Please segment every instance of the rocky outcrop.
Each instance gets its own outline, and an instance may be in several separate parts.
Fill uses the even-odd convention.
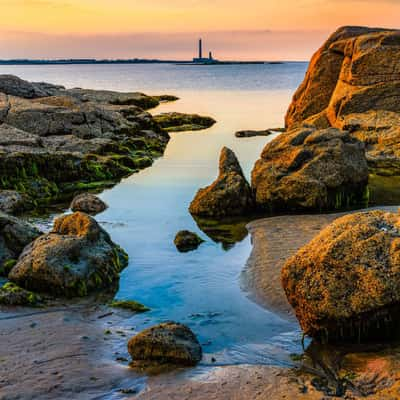
[[[271,212],[287,210],[308,210],[337,209],[356,204],[362,204],[367,194],[368,168],[364,152],[365,145],[353,137],[347,132],[332,128],[317,130],[311,126],[291,131],[276,138],[265,147],[252,172],[252,187],[254,191],[257,206]]]
[[[75,212],[76,211],[80,211],[84,212],[88,214],[95,215],[102,212],[107,209],[108,205],[95,195],[91,193],[82,193],[82,194],[75,196],[70,206],[71,210]]]
[[[400,249],[399,245],[400,229],[400,215],[382,211],[372,211],[349,215],[338,219],[322,231],[308,244],[299,250],[297,254],[288,260],[282,270],[282,283],[288,299],[294,310],[302,328],[306,334],[316,338],[332,341],[341,340],[357,341],[374,338],[381,340],[386,336],[395,335],[399,330],[398,315],[400,308]]]
[[[153,107],[159,103],[157,99],[138,93],[124,93],[78,89],[68,90],[48,84],[37,84],[23,81],[16,77],[0,75],[0,177],[0,190],[16,190],[38,204],[72,197],[74,193],[97,187],[103,187],[116,182],[123,177],[152,164],[154,158],[162,154],[170,137],[144,108]]]
[[[35,83],[26,81],[17,77],[13,75],[0,75],[0,92],[9,95],[30,99],[51,96],[57,94],[65,89],[63,86],[48,84],[50,83]]]
[[[164,129],[169,132],[189,131],[193,131],[206,129],[210,127],[216,123],[216,122],[213,118],[205,116],[201,116],[196,114],[186,114],[174,112],[165,113],[154,116],[155,121]]]
[[[10,280],[23,288],[34,291],[69,297],[85,295],[91,291],[110,287],[119,278],[119,274],[127,264],[128,258],[126,254],[120,247],[113,243],[110,237],[98,224],[92,217],[80,212],[63,216],[55,221],[53,229],[50,233],[41,236],[25,248],[17,263],[12,269],[9,275]]]
[[[295,94],[286,116],[286,125],[290,130],[304,123],[311,123],[322,129],[330,126],[351,131],[352,135],[364,141],[367,145],[367,157],[373,171],[385,175],[400,174],[400,127],[399,123],[400,103],[400,30],[374,29],[359,27],[344,27],[335,32],[315,54],[310,63],[305,79]]]
[[[174,243],[177,249],[181,252],[186,252],[191,251],[197,249],[204,240],[202,239],[196,234],[192,232],[185,230],[181,231],[179,231],[176,235],[174,241]]]
[[[196,216],[212,218],[221,218],[246,214],[251,213],[254,209],[254,205],[252,191],[245,177],[238,161],[232,150],[225,147],[221,151],[219,163],[219,174],[216,180],[209,186],[198,191],[190,205],[189,209],[192,215]]]
[[[9,272],[16,263],[18,258],[26,246],[40,236],[40,232],[35,228],[29,224],[19,219],[4,213],[0,211],[0,276],[7,276]]]
[[[181,366],[192,366],[198,363],[202,357],[202,349],[194,333],[186,326],[178,323],[168,322],[147,329],[130,339],[128,346],[128,350],[133,360],[133,365],[160,364],[169,364]]]

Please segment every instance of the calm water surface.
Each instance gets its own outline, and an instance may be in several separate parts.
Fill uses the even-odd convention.
[[[163,157],[156,161],[152,167],[130,177],[112,189],[104,192],[101,196],[111,207],[97,218],[116,242],[126,249],[130,257],[129,267],[122,273],[118,298],[138,300],[151,307],[152,311],[132,318],[127,324],[133,324],[138,330],[161,321],[175,320],[189,325],[199,337],[204,346],[206,365],[213,355],[219,364],[242,363],[288,364],[290,352],[300,352],[300,332],[296,324],[284,320],[250,301],[240,287],[240,276],[251,250],[250,238],[246,237],[228,250],[208,237],[199,229],[187,210],[189,204],[198,188],[209,184],[217,175],[218,156],[223,145],[234,149],[247,176],[265,144],[270,138],[236,139],[233,132],[242,129],[262,129],[282,126],[284,114],[294,91],[303,78],[307,65],[302,63],[280,65],[206,66],[144,65],[28,66],[0,66],[0,73],[12,73],[29,80],[58,83],[66,86],[127,91],[142,91],[149,94],[173,94],[181,97],[178,102],[160,105],[153,113],[174,111],[202,113],[214,117],[218,121],[216,125],[205,131],[190,133],[174,133]],[[173,244],[175,233],[182,228],[196,231],[207,241],[196,251],[184,254],[178,253]]]

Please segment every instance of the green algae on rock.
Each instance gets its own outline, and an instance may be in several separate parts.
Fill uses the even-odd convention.
[[[61,87],[53,88],[50,84],[45,91],[37,92],[37,85],[13,77],[0,75],[0,190],[14,190],[29,200],[32,207],[68,199],[85,187],[95,184],[100,188],[102,182],[115,184],[122,178],[151,165],[155,157],[162,155],[170,137],[145,109],[159,105],[158,99],[139,93],[124,93],[79,89],[67,90]],[[10,86],[12,82],[17,86],[15,91]]]
[[[395,337],[400,331],[398,320],[400,308],[400,215],[382,211],[372,211],[347,215],[336,220],[323,230],[312,240],[287,261],[282,270],[282,284],[289,302],[295,310],[296,315],[305,334],[324,341],[364,341],[376,339],[381,340],[387,337]]]
[[[170,364],[180,366],[194,366],[202,359],[202,349],[195,335],[187,326],[173,322],[166,322],[150,328],[146,329],[129,340],[128,345],[128,350],[133,360],[133,366],[140,366],[148,364]]]
[[[108,304],[110,305],[109,306],[113,308],[118,308],[128,310],[137,313],[141,313],[149,311],[151,309],[138,302],[131,300],[117,300],[117,299]]]
[[[154,120],[167,132],[192,131],[207,129],[216,123],[216,122],[213,118],[205,116],[201,116],[196,114],[188,114],[173,112],[168,113],[164,113],[160,114],[154,116]]]
[[[110,288],[119,278],[119,273],[128,265],[128,256],[120,247],[113,243],[110,237],[93,218],[81,212],[76,212],[70,215],[63,216],[57,219],[51,232],[41,236],[25,248],[18,261],[9,274],[9,280],[26,289],[58,296],[73,297],[82,297],[95,290]]]
[[[41,297],[33,292],[23,289],[11,282],[7,282],[7,283],[0,287],[0,305],[13,306],[34,306],[41,302]]]
[[[197,249],[204,240],[200,238],[197,234],[186,230],[182,230],[177,233],[174,240],[174,243],[179,252],[188,252]]]

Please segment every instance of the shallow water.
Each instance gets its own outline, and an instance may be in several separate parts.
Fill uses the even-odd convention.
[[[301,334],[296,323],[285,320],[253,303],[240,288],[240,276],[251,250],[250,240],[248,236],[232,247],[225,247],[209,238],[199,229],[187,210],[189,203],[199,187],[209,184],[217,175],[218,156],[221,148],[226,145],[234,150],[248,176],[263,147],[272,137],[236,139],[233,132],[242,129],[262,129],[282,126],[284,114],[294,91],[303,78],[307,65],[300,63],[279,65],[224,66],[127,65],[59,66],[0,66],[0,73],[12,73],[29,80],[59,83],[71,87],[101,88],[127,91],[136,90],[152,94],[173,93],[181,98],[178,102],[163,104],[152,112],[176,111],[201,113],[212,116],[218,121],[216,125],[205,131],[190,133],[174,133],[163,157],[156,161],[152,167],[128,178],[112,189],[104,192],[101,196],[109,205],[109,209],[96,217],[116,242],[126,249],[130,257],[129,267],[122,273],[118,298],[137,300],[149,306],[153,311],[133,318],[125,323],[134,325],[137,330],[161,321],[174,320],[188,324],[200,338],[206,355],[203,363],[208,364],[213,354],[219,364],[244,363],[285,364],[290,362],[288,354],[300,351]],[[196,251],[184,254],[176,252],[173,242],[174,236],[179,229],[195,230],[207,241]]]

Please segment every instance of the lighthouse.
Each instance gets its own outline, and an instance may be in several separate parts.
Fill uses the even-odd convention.
[[[212,52],[210,51],[209,50],[208,57],[203,57],[203,45],[201,37],[198,42],[198,56],[197,58],[193,58],[193,63],[202,64],[214,64],[218,63],[218,60],[215,60],[212,55]]]

